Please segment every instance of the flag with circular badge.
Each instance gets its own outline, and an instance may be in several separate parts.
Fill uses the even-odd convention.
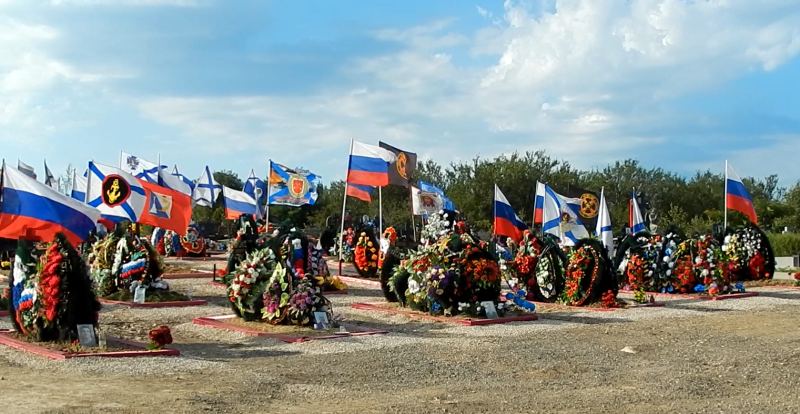
[[[417,159],[417,154],[402,150],[385,143],[379,141],[379,147],[387,150],[393,153],[397,156],[397,160],[389,165],[389,185],[397,185],[405,187],[409,187],[409,181],[413,173],[416,169]]]
[[[135,224],[141,216],[147,204],[146,191],[136,177],[118,168],[100,164],[89,162],[89,171],[87,182],[87,190],[86,199],[88,204],[100,210],[103,218],[115,223],[128,220]]]
[[[321,177],[309,171],[298,168],[293,169],[277,163],[270,161],[270,168],[268,188],[268,205],[284,205],[297,207],[308,204],[311,205],[315,204],[318,196],[317,189]]]
[[[580,199],[581,203],[579,212],[580,220],[590,233],[594,231],[596,227],[598,219],[598,215],[600,210],[599,194],[573,185],[568,185],[567,193],[567,197],[572,198]]]

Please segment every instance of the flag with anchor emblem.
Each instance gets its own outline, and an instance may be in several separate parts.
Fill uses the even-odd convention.
[[[116,224],[127,219],[135,224],[142,215],[147,203],[146,192],[139,180],[132,175],[118,168],[90,162],[86,199],[88,204],[100,210],[102,216],[107,222],[100,221],[108,227],[109,222]]]

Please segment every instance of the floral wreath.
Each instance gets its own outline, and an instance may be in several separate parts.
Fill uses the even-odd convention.
[[[280,267],[271,249],[267,248],[249,253],[236,268],[232,274],[227,291],[228,297],[234,308],[246,319],[261,319],[257,315],[264,303],[259,301],[266,287],[266,282],[269,276]]]
[[[52,243],[39,243],[38,248],[43,250],[38,258],[27,243],[21,242],[17,249],[11,273],[11,288],[2,295],[8,295],[13,323],[18,332],[39,341],[69,340],[78,336],[75,330],[75,323],[96,324],[100,306],[95,298],[83,260],[64,235],[59,233]]]
[[[691,291],[696,284],[696,279],[694,269],[694,260],[693,247],[696,242],[690,239],[677,245],[670,256],[669,268],[665,271],[665,275],[672,281],[672,285],[665,290],[670,293],[676,290],[681,293],[686,293]]]
[[[190,226],[187,230],[186,234],[180,238],[180,242],[181,246],[187,253],[191,254],[200,255],[204,253],[206,249],[205,243],[205,239],[200,235],[199,230],[195,228]]]
[[[396,231],[393,227],[389,227],[384,230],[380,243],[381,245],[379,250],[377,266],[379,269],[383,267],[383,263],[390,247],[395,243],[397,239],[397,235]]]
[[[562,301],[567,304],[573,306],[582,306],[590,301],[595,293],[594,289],[601,275],[601,264],[603,259],[596,248],[589,244],[580,244],[569,250],[568,256],[569,258],[566,273],[566,288],[562,295]]]
[[[774,276],[774,258],[769,241],[763,233],[757,226],[751,224],[733,234],[725,237],[722,249],[729,255],[731,262],[730,270],[732,278],[739,281],[769,279]]]
[[[374,273],[378,268],[378,250],[377,248],[366,232],[361,232],[354,253],[354,259],[356,268],[362,276],[366,274]]]
[[[730,275],[726,261],[728,257],[723,257],[723,252],[711,236],[703,235],[697,240],[696,244],[697,250],[694,262],[695,275],[699,283],[695,288],[696,292],[706,291],[710,295],[714,296],[720,293],[728,293],[730,289]]]
[[[659,265],[664,262],[661,254],[662,240],[660,236],[656,235],[651,237],[645,236],[641,236],[636,239],[641,245],[630,250],[626,253],[627,259],[624,269],[624,281],[630,286],[632,290],[641,292],[657,290],[661,285],[659,269]]]

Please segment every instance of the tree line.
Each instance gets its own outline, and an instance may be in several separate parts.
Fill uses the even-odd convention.
[[[477,157],[467,162],[453,162],[446,166],[429,159],[419,163],[413,179],[425,181],[441,188],[471,225],[479,230],[490,231],[493,223],[493,206],[494,184],[498,185],[518,214],[528,225],[532,224],[536,186],[537,181],[547,183],[555,192],[566,195],[569,185],[599,193],[603,188],[609,207],[615,233],[621,233],[628,222],[628,203],[634,187],[645,194],[661,228],[674,224],[688,233],[709,233],[714,224],[722,224],[724,205],[724,176],[723,172],[699,171],[687,177],[659,168],[646,168],[634,159],[618,161],[601,169],[581,170],[562,160],[556,159],[541,151],[500,155],[492,159]],[[749,177],[742,179],[753,200],[759,219],[759,225],[767,231],[780,232],[786,227],[800,229],[800,181],[787,188],[779,185],[777,174],[762,178]],[[382,189],[384,222],[388,225],[403,227],[411,224],[409,190],[402,187],[390,186]],[[324,226],[326,217],[340,214],[344,184],[339,181],[332,183],[322,191],[315,207],[307,216],[309,225]],[[368,204],[352,198],[348,198],[347,207],[356,217],[366,214],[372,217],[378,214],[377,191],[373,195],[373,202]],[[746,224],[746,216],[729,210],[728,215],[729,227]]]

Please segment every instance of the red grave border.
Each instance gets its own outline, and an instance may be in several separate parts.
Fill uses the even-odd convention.
[[[759,296],[759,292],[748,292],[744,293],[725,294],[713,296],[699,295],[694,298],[700,300],[713,301],[735,299],[754,297]]]
[[[341,338],[382,334],[388,334],[388,331],[378,330],[362,330],[358,328],[347,328],[353,331],[346,334],[338,334],[324,336],[310,337],[299,335],[282,334],[265,332],[240,326],[225,322],[225,320],[238,317],[234,315],[224,315],[222,316],[198,317],[193,320],[193,324],[239,332],[250,336],[270,338],[279,340],[288,343],[300,343],[321,340],[337,339]]]
[[[665,307],[665,303],[661,302],[640,304],[628,306],[623,306],[611,308],[594,307],[584,306],[575,306],[541,302],[530,302],[539,307],[548,308],[571,309],[569,310],[581,311],[610,312],[620,310],[654,307]]]
[[[107,336],[107,341],[119,343],[129,347],[142,349],[134,351],[123,351],[92,353],[70,353],[53,350],[24,341],[13,338],[8,334],[14,332],[10,330],[0,330],[0,345],[4,345],[11,348],[49,358],[55,360],[62,360],[74,358],[93,357],[138,357],[169,356],[180,356],[180,351],[176,349],[166,348],[159,350],[147,350],[147,345],[142,343],[115,337]]]
[[[459,318],[429,315],[413,311],[408,311],[397,309],[391,309],[379,306],[379,303],[354,303],[350,306],[355,309],[362,310],[376,311],[406,316],[412,318],[422,319],[455,324],[459,324],[465,326],[480,326],[500,324],[515,322],[535,321],[539,319],[537,315],[533,314],[499,318],[495,319],[475,319]]]
[[[7,311],[0,311],[0,317],[5,317],[10,315],[11,314]]]
[[[199,306],[206,305],[208,301],[202,300],[180,301],[158,302],[153,302],[137,303],[125,301],[116,301],[99,298],[98,301],[104,304],[126,306],[134,308],[159,308],[180,307]]]

